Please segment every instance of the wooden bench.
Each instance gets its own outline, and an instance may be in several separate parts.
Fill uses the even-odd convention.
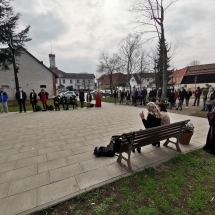
[[[131,161],[131,155],[132,149],[137,149],[135,148],[146,146],[159,141],[166,140],[166,142],[162,145],[178,152],[181,152],[180,146],[178,141],[183,128],[190,120],[186,120],[166,125],[160,126],[143,130],[140,130],[135,132],[125,133],[122,135],[122,139],[120,149],[119,156],[117,160],[118,163],[129,171],[132,171]],[[127,163],[127,167],[121,163],[122,159],[126,161]],[[169,143],[173,143],[175,146],[175,148],[168,146]],[[127,153],[128,157],[127,158],[122,155],[122,153]],[[170,138],[176,138],[175,142],[171,141]]]

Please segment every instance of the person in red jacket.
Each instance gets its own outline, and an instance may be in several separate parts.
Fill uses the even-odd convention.
[[[50,95],[46,92],[45,91],[43,88],[40,93],[37,95],[40,97],[40,101],[41,101],[43,105],[44,111],[47,111],[46,103],[48,99],[48,95]]]
[[[178,98],[178,93],[175,89],[174,94],[174,99],[175,103],[174,101],[174,105],[176,108],[176,102]]]

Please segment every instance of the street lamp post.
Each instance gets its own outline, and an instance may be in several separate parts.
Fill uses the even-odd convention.
[[[9,32],[8,45],[12,52],[12,61],[13,65],[14,73],[15,82],[16,90],[19,91],[19,83],[17,74],[18,72],[18,68],[16,67],[15,56],[15,51],[16,49],[13,44],[13,39],[12,34],[13,33]]]

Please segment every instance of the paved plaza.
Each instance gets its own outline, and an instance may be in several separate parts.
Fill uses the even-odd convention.
[[[109,158],[95,158],[93,151],[96,146],[106,146],[109,142],[112,135],[138,130],[144,128],[139,116],[142,109],[138,107],[116,105],[109,103],[103,103],[101,108],[81,109],[56,112],[54,111],[34,113],[30,112],[20,114],[16,113],[0,114],[0,215],[26,214],[49,206],[60,202],[99,186],[129,175],[129,173],[116,163],[117,157]],[[176,152],[162,146],[160,148],[151,146],[142,147],[142,154],[133,153],[131,160],[134,171],[143,170],[145,167],[154,166],[175,156]],[[181,149],[185,152],[204,146],[208,128],[208,124],[207,119],[169,113],[172,122],[174,122],[190,119],[195,127],[195,132],[192,138],[190,145],[186,146],[181,145]],[[148,112],[144,109],[145,114]]]

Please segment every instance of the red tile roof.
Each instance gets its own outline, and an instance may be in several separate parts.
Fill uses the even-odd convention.
[[[114,73],[112,76],[112,81],[114,84],[125,83],[127,82],[127,75],[122,73]],[[110,77],[107,75],[102,75],[98,80],[100,83],[100,85],[109,85],[110,83]]]
[[[186,72],[185,76],[197,75],[204,74],[215,74],[215,64],[206,64],[202,65],[192,66],[188,67],[188,71]]]
[[[169,80],[168,84],[181,84],[183,78],[187,71],[187,67],[184,68],[179,70],[174,71],[169,77],[170,80]]]

